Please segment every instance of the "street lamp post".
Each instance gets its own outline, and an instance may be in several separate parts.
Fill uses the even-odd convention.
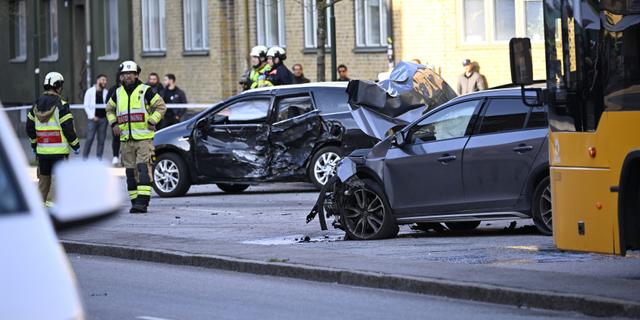
[[[330,36],[331,58],[331,62],[332,78],[331,76],[332,81],[337,81],[337,76],[336,72],[337,68],[337,59],[336,36],[335,15],[334,6],[336,1],[332,0],[330,3],[330,8],[329,12],[330,18]]]

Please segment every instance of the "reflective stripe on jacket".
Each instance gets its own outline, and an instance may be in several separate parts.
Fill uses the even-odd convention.
[[[65,136],[62,131],[61,123],[72,119],[71,114],[67,114],[61,119],[59,116],[59,111],[57,107],[54,107],[55,109],[52,115],[47,122],[42,122],[36,117],[34,117],[36,133],[36,141],[37,145],[36,150],[36,154],[49,155],[68,155],[70,152],[69,144]]]
[[[123,86],[119,87],[116,92],[117,99],[116,116],[116,120],[121,131],[121,141],[136,140],[149,140],[154,138],[154,131],[149,129],[149,120],[153,118],[150,112],[150,105],[154,104],[158,97],[157,93],[149,104],[145,101],[145,92],[151,88],[144,84],[139,84],[132,92],[130,97]],[[160,119],[153,119],[152,123],[157,123],[162,118],[159,114]]]

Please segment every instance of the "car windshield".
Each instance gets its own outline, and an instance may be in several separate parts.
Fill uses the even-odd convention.
[[[0,143],[0,215],[21,212],[27,212],[25,202],[22,194],[19,189],[14,173],[9,165],[8,158],[4,151],[1,141]]]

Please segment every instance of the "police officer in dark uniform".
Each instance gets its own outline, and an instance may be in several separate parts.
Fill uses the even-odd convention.
[[[267,74],[267,79],[273,86],[292,84],[293,82],[293,75],[291,71],[284,65],[283,61],[286,60],[286,53],[284,49],[276,46],[277,47],[271,47],[267,52],[267,63],[271,66],[271,70]]]

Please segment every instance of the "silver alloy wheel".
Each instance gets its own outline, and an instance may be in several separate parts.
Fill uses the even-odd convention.
[[[156,166],[154,170],[154,182],[157,188],[163,192],[169,193],[176,189],[180,177],[180,173],[176,163],[168,159],[162,159]]]
[[[365,239],[377,233],[382,227],[385,215],[385,207],[381,198],[373,192],[367,189],[359,189],[352,194],[355,200],[355,207],[352,205],[345,206],[342,218],[343,218],[347,228],[355,235],[360,238]]]
[[[539,201],[539,205],[540,215],[545,226],[550,230],[552,230],[552,202],[550,186],[549,184],[543,191]]]
[[[321,155],[316,161],[313,168],[316,181],[322,185],[326,184],[329,178],[333,175],[337,164],[341,159],[339,155],[333,152],[326,152]]]

